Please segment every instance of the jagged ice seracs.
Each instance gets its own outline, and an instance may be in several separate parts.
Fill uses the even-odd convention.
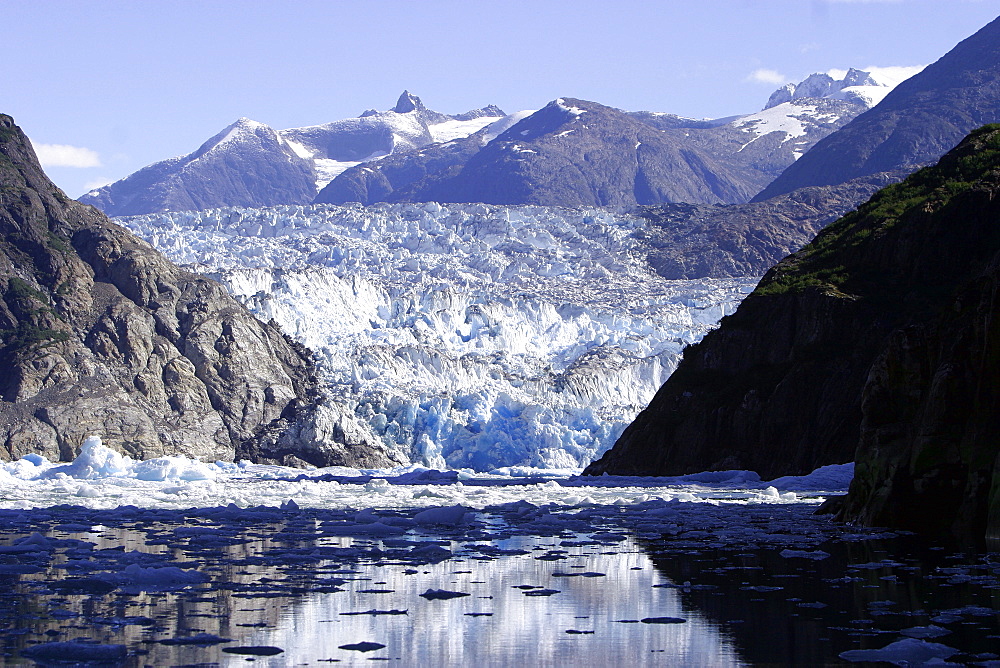
[[[286,332],[315,351],[326,392],[325,418],[356,439],[383,444],[400,464],[493,471],[518,467],[577,470],[610,447],[677,365],[683,347],[697,341],[752,290],[756,278],[674,281],[659,278],[645,260],[645,248],[633,233],[647,224],[637,216],[603,209],[432,203],[410,204],[284,206],[258,209],[231,208],[154,214],[116,219],[176,261],[218,279],[260,318],[276,320]]]

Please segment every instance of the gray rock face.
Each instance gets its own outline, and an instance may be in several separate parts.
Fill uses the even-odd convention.
[[[297,155],[274,129],[243,117],[206,142],[196,151],[188,155],[155,163],[119,181],[86,194],[79,201],[94,205],[109,215],[131,215],[169,210],[193,210],[226,206],[261,206],[308,203],[315,195],[315,172],[312,162]]]
[[[647,260],[659,275],[671,279],[693,279],[711,277],[737,277],[762,275],[786,256],[799,250],[815,237],[822,228],[865,201],[880,188],[903,178],[906,174],[899,172],[872,175],[835,186],[805,188],[758,203],[722,205],[670,204],[637,208],[636,212],[651,224],[635,233],[648,247]]]
[[[8,116],[0,116],[0,379],[0,458],[11,459],[34,451],[52,459],[71,459],[87,435],[98,434],[110,447],[142,459],[171,453],[225,460],[251,455],[262,461],[273,460],[272,453],[258,438],[284,420],[305,429],[299,418],[315,402],[316,382],[309,352],[289,340],[275,326],[259,322],[215,282],[180,270],[149,246],[90,207],[68,199],[44,175],[28,141]],[[372,464],[390,463],[373,447],[365,455]],[[310,461],[313,452],[304,447],[300,460]]]
[[[216,135],[191,154],[155,163],[119,181],[85,194],[79,201],[96,206],[110,216],[135,215],[165,211],[194,210],[227,206],[259,207],[286,204],[306,204],[314,199],[319,189],[341,171],[355,163],[426,145],[435,141],[433,126],[452,122],[505,116],[493,105],[454,116],[449,116],[427,109],[418,98],[404,91],[393,110],[382,112],[370,110],[358,117],[320,125],[277,131],[263,124],[243,118]]]
[[[860,115],[842,129],[822,140],[800,160],[791,165],[754,199],[759,201],[803,187],[834,184],[878,172],[902,169],[912,170],[935,161],[971,131],[981,125],[1000,121],[1000,18],[959,44],[935,63],[899,85],[872,109]]]

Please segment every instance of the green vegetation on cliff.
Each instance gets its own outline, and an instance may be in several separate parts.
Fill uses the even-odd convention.
[[[841,518],[866,524],[895,526],[926,533],[951,534],[973,541],[1000,534],[1000,317],[1000,196],[1000,125],[988,125],[975,131],[937,163],[884,190],[819,234],[815,240],[771,269],[739,309],[701,342],[688,348],[677,370],[609,452],[584,472],[590,474],[676,475],[704,470],[751,469],[766,477],[806,473],[820,465],[856,461],[856,476]]]

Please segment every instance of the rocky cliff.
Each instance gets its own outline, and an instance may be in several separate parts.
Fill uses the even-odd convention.
[[[755,197],[756,202],[803,187],[834,184],[877,172],[900,169],[911,170],[933,162],[961,141],[964,136],[981,125],[1000,121],[1000,19],[996,19],[956,46],[936,62],[897,86],[878,105],[855,118],[843,128],[821,140]]]
[[[637,207],[633,212],[648,221],[648,225],[633,234],[646,248],[646,259],[657,274],[669,279],[685,279],[760,276],[786,256],[802,248],[824,227],[871,197],[878,189],[905,177],[905,172],[885,172],[831,186],[807,187],[760,202],[725,205],[703,205],[682,203]]]
[[[208,140],[197,150],[189,154],[154,163],[121,180],[90,192],[81,197],[81,201],[95,206],[110,215],[130,215],[167,210],[193,210],[223,206],[261,206],[308,203],[316,195],[314,162],[298,155],[278,132],[265,125],[246,118],[241,118]]]
[[[933,526],[968,532],[983,531],[990,504],[1000,506],[996,485],[997,425],[998,331],[993,322],[1000,242],[1000,126],[988,126],[972,134],[937,164],[877,193],[871,200],[826,229],[810,244],[772,269],[737,311],[698,344],[687,349],[680,366],[610,451],[584,472],[666,475],[709,469],[747,468],[768,477],[806,472],[818,466],[857,459],[858,471],[843,518],[870,523],[889,523],[923,530]]]
[[[284,426],[309,431],[302,422],[315,412],[316,379],[309,353],[283,335],[275,325],[261,323],[213,281],[182,271],[143,241],[111,222],[94,208],[70,200],[46,178],[27,139],[9,116],[0,115],[0,447],[0,458],[10,459],[35,451],[51,459],[72,459],[86,435],[99,434],[108,445],[138,458],[180,453],[212,460],[252,457],[260,461],[284,460],[322,464],[343,463],[359,445],[302,441],[291,444],[273,433]],[[390,463],[376,451],[365,449],[367,464]]]
[[[246,118],[241,118],[205,142],[195,152],[152,164],[120,180],[84,194],[79,200],[97,207],[112,217],[165,211],[197,210],[227,206],[253,207],[310,203],[328,182],[347,168],[375,158],[465,136],[503,117],[505,112],[492,105],[451,116],[428,110],[418,98],[404,91],[393,109],[382,112],[370,110],[357,117],[320,125],[279,130]]]
[[[987,538],[995,545],[1000,539],[1000,321],[993,319],[1000,308],[1000,254],[953,298],[951,305],[939,317],[895,331],[873,366],[862,394],[862,417],[854,481],[840,513],[840,519],[868,525],[900,527],[922,533],[958,536],[974,543]]]

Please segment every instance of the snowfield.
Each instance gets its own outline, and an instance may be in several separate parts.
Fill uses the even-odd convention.
[[[684,347],[699,340],[751,290],[757,279],[669,281],[657,276],[645,261],[644,249],[631,234],[646,223],[632,216],[596,209],[427,203],[363,206],[321,205],[167,213],[117,219],[177,262],[217,278],[263,320],[275,319],[285,331],[315,351],[335,418],[344,430],[388,447],[398,461],[436,468],[467,468],[482,472],[513,466],[578,470],[607,450],[675,368]]]

